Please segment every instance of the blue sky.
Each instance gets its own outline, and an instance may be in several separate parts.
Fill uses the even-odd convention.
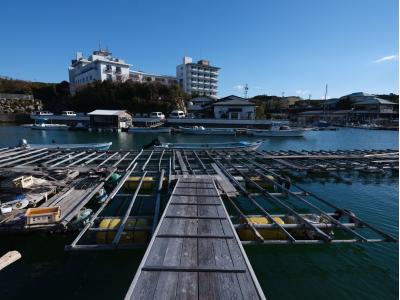
[[[0,4],[1,18],[0,75],[29,80],[56,82],[68,79],[67,68],[76,51],[82,51],[85,56],[98,47],[99,41],[110,49],[115,56],[125,59],[136,69],[163,74],[175,75],[175,68],[185,54],[197,60],[201,58],[209,59],[213,65],[220,67],[219,96],[231,94],[243,95],[243,85],[248,83],[250,96],[259,94],[278,95],[296,95],[321,99],[324,93],[325,83],[329,85],[328,96],[337,97],[347,93],[361,91],[373,93],[398,93],[398,0],[240,0],[210,0],[194,1],[188,0],[150,1],[86,1],[2,0]]]

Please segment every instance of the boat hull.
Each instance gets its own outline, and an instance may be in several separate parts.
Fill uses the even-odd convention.
[[[64,126],[59,125],[55,126],[36,126],[34,125],[30,128],[33,130],[55,130],[59,131],[68,130],[69,128],[70,127],[66,125]]]
[[[157,128],[151,128],[133,127],[135,128],[130,128],[129,127],[128,132],[137,133],[171,133],[171,128],[167,127]]]
[[[199,135],[235,135],[236,133],[235,129],[227,128],[203,128],[205,129],[197,128],[189,128],[181,127],[180,129],[182,133],[186,134]]]
[[[262,143],[262,141],[257,141],[255,142],[244,142],[222,143],[189,143],[185,144],[163,143],[159,146],[155,146],[155,148],[170,149],[181,149],[204,150],[221,149],[232,150],[256,150]]]
[[[110,142],[106,143],[99,143],[79,144],[29,144],[29,148],[36,149],[42,148],[53,149],[76,149],[83,150],[87,149],[100,150],[107,150],[111,147],[112,143],[113,142]]]
[[[253,130],[249,132],[249,134],[254,136],[273,137],[303,137],[305,133],[305,130],[281,130],[277,131],[269,130]]]

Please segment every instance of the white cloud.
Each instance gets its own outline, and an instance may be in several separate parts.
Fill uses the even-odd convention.
[[[234,90],[238,90],[239,91],[244,90],[245,85],[244,87],[244,85],[239,85],[241,84],[234,86],[233,88]]]
[[[386,61],[396,60],[399,57],[396,55],[391,55],[389,56],[385,56],[378,59],[373,62],[375,63],[380,63]]]
[[[308,97],[308,96],[310,93],[310,91],[306,90],[298,89],[300,90],[296,90],[296,94],[300,96],[301,97]]]

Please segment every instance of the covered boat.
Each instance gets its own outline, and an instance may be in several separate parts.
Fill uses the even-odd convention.
[[[261,145],[262,141],[258,140],[259,141],[252,142],[242,141],[236,142],[214,143],[160,143],[160,145],[155,145],[154,148],[175,149],[192,149],[196,150],[196,149],[200,150],[205,149],[228,149],[232,150],[239,149],[251,150],[255,150]]]

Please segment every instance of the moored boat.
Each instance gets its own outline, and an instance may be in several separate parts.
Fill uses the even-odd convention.
[[[64,124],[48,124],[42,123],[40,124],[33,124],[31,127],[31,129],[36,130],[68,130],[69,128],[70,127]]]
[[[236,142],[214,143],[163,143],[154,146],[155,148],[174,149],[191,149],[195,150],[212,149],[225,149],[234,150],[238,149],[243,150],[255,150],[261,145],[262,141],[258,140],[259,141],[251,142],[244,141]]]
[[[299,128],[293,129],[288,126],[284,125],[274,125],[269,129],[249,129],[248,132],[249,135],[257,136],[272,137],[303,137],[306,130],[301,128]]]
[[[183,133],[187,134],[200,135],[235,135],[237,131],[233,128],[206,128],[203,126],[194,126],[192,127],[180,127],[180,131]]]
[[[97,143],[75,144],[60,144],[56,143],[48,144],[28,144],[26,140],[24,140],[24,139],[20,141],[19,146],[26,148],[37,149],[41,148],[54,149],[76,149],[83,150],[87,149],[98,150],[107,150],[111,147],[112,143],[112,142]]]

